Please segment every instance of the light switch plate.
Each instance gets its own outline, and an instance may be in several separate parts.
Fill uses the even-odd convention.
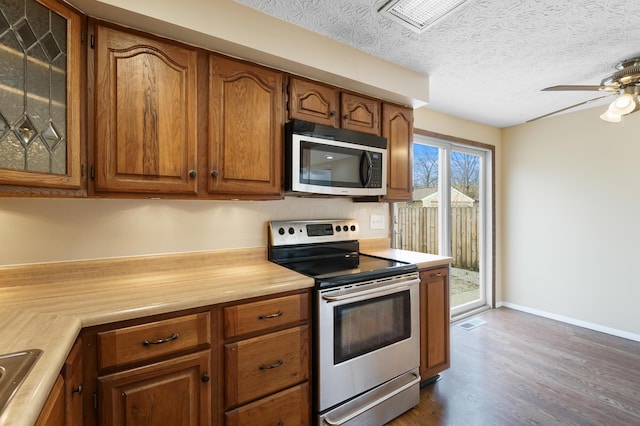
[[[370,229],[375,230],[375,229],[380,230],[385,229],[385,217],[386,216],[382,215],[371,214],[370,217]]]

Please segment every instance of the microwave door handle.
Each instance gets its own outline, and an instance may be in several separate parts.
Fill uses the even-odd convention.
[[[360,176],[363,188],[369,187],[372,175],[372,161],[370,157],[370,154],[367,150],[362,153],[360,164]]]

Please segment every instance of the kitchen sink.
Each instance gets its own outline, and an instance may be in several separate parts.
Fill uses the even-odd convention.
[[[22,382],[27,376],[29,372],[42,353],[38,348],[6,354],[0,355],[0,414],[4,410]]]

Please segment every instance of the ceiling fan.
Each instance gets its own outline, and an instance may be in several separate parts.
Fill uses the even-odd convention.
[[[544,88],[542,91],[598,91],[609,92],[608,94],[569,106],[535,118],[527,121],[529,122],[544,118],[572,108],[594,102],[617,94],[616,99],[610,104],[608,108],[599,118],[611,122],[620,122],[623,115],[627,115],[640,109],[640,102],[638,96],[640,93],[640,56],[620,61],[615,67],[617,71],[607,76],[601,81],[600,85],[561,85]]]

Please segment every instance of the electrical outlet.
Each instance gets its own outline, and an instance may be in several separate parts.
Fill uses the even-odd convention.
[[[371,214],[370,217],[370,229],[376,229],[380,230],[385,229],[385,217],[386,216],[382,215]]]

